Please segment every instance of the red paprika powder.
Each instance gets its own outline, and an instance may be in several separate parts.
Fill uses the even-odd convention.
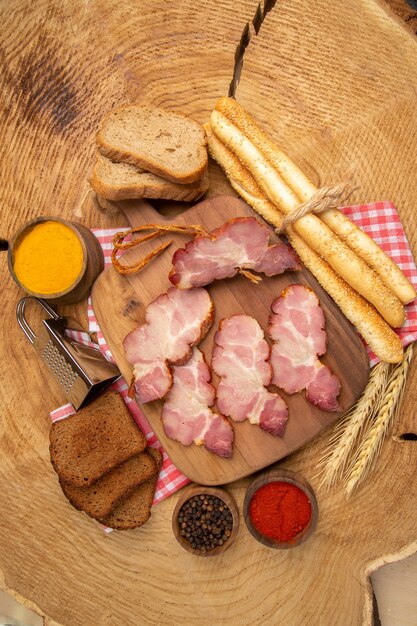
[[[252,523],[260,533],[270,538],[283,543],[292,541],[306,528],[310,521],[312,512],[310,500],[303,490],[291,483],[283,481],[275,481],[264,485],[258,489],[252,497],[249,506],[249,513]]]

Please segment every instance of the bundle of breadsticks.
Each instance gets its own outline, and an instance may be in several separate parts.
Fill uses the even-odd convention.
[[[403,359],[403,349],[400,339],[393,329],[402,326],[405,320],[404,306],[416,297],[416,291],[397,265],[388,257],[376,243],[337,208],[333,208],[319,214],[307,213],[286,227],[285,233],[304,264],[312,273],[363,337],[373,351],[383,362],[396,363]],[[246,202],[250,205],[268,222],[280,230],[287,217],[320,192],[304,174],[272,141],[245,110],[232,98],[222,97],[217,102],[209,123],[205,125],[210,154],[224,170],[232,186]]]

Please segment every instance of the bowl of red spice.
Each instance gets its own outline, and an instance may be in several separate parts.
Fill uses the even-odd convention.
[[[318,515],[318,507],[314,491],[306,479],[298,473],[284,469],[277,469],[265,473],[255,479],[250,485],[246,493],[243,510],[246,525],[253,537],[263,544],[271,548],[286,549],[298,546],[309,538],[317,525]]]
[[[236,503],[232,495],[224,489],[215,487],[208,487],[192,484],[182,491],[175,507],[172,518],[172,526],[175,537],[182,547],[193,554],[199,556],[214,556],[228,549],[235,539],[238,531],[239,521],[239,515]]]

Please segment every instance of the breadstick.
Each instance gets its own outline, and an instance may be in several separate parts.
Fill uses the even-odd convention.
[[[355,325],[358,330],[373,351],[381,360],[392,363],[400,362],[403,357],[403,348],[397,335],[370,304],[341,279],[327,263],[307,245],[299,235],[290,227],[287,234],[292,245],[303,262],[333,299],[351,323]],[[212,157],[224,170],[232,186],[247,203],[251,206],[268,222],[279,228],[284,217],[279,211],[265,196],[250,172],[239,160],[214,134],[209,124],[204,124],[208,140],[208,148]]]
[[[372,303],[388,323],[395,328],[403,324],[405,317],[404,309],[398,298],[389,290],[376,273],[325,225],[316,215],[308,214],[301,218],[293,225],[294,229],[312,249],[316,251],[351,287]],[[299,207],[299,200],[259,150],[237,127],[230,123],[224,115],[215,110],[211,114],[211,127],[220,140],[235,153],[245,166],[250,170],[256,181],[268,197],[281,211],[287,215]]]
[[[385,284],[397,297],[402,303],[406,304],[416,298],[417,294],[413,286],[400,269],[384,251],[379,247],[377,243],[341,212],[336,209],[331,209],[320,214],[321,219],[340,237],[373,269],[375,270]],[[251,116],[233,98],[223,97],[217,101],[215,109],[220,112],[249,138],[252,143],[262,152],[270,163],[298,197],[301,202],[307,202],[318,189],[293,162],[284,154],[262,130]]]
[[[393,262],[389,256],[380,248],[376,242],[363,231],[355,226],[353,222],[340,211],[336,209],[331,209],[321,214],[321,219],[359,255],[370,267],[376,271],[384,283],[397,297],[403,304],[407,304],[416,298],[417,294],[414,288],[397,264]]]

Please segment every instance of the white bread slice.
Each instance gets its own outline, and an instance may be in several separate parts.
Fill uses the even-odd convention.
[[[99,152],[112,160],[128,163],[144,169],[173,182],[190,183],[197,181],[207,169],[207,156],[205,132],[201,125],[185,115],[156,108],[152,109],[131,105],[125,105],[110,112],[104,117],[96,139]]]
[[[207,171],[197,182],[186,184],[174,183],[152,173],[143,170],[128,163],[116,163],[97,152],[95,164],[90,182],[92,187],[98,195],[108,200],[115,201],[144,198],[174,200],[179,201],[190,201],[198,199],[207,191],[209,184]]]
[[[400,339],[397,335],[379,314],[374,307],[355,291],[316,253],[311,249],[299,235],[290,227],[287,232],[288,239],[304,264],[312,273],[321,285],[333,299],[348,319],[354,325],[377,356],[384,361],[394,363],[402,361],[403,357],[403,350]],[[229,148],[227,148],[216,136],[208,123],[205,127],[207,135],[209,151],[214,160],[223,168],[232,186],[247,203],[268,222],[279,228],[283,219],[283,215],[272,202],[268,200],[250,172]]]

